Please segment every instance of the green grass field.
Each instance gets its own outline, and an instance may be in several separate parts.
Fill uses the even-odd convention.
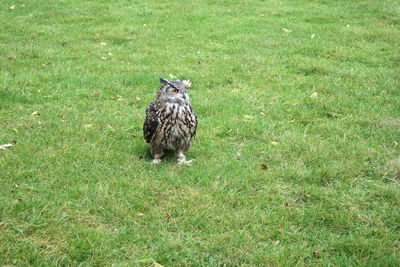
[[[172,266],[305,266],[400,266],[400,2],[393,0],[297,0],[266,0],[152,1],[2,0],[0,6],[0,145],[10,143],[15,146],[0,151],[0,266],[55,265],[101,266],[105,265]],[[187,155],[187,159],[195,159],[193,165],[178,167],[174,156],[167,156],[161,165],[154,165],[142,132],[145,110],[160,86],[159,77],[170,79],[170,74],[180,79],[191,79],[193,83],[190,93],[192,105],[199,119],[198,135]]]

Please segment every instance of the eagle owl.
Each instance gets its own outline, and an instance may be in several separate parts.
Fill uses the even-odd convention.
[[[152,102],[146,110],[146,118],[143,127],[145,141],[150,144],[150,152],[154,158],[153,163],[157,164],[161,162],[161,158],[166,150],[174,150],[178,159],[178,164],[190,163],[193,161],[187,161],[184,154],[190,147],[192,138],[196,136],[197,119],[189,102],[189,96],[186,89],[191,86],[191,81],[170,81],[160,78],[162,85],[156,96],[156,100]]]

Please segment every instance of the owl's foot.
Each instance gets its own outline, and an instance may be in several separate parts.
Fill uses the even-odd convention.
[[[189,165],[194,161],[192,160],[185,160],[187,159],[183,160],[178,159],[178,163],[176,164],[181,165],[185,165],[185,164]]]
[[[154,158],[152,162],[154,164],[160,164],[161,162],[161,157],[162,157],[164,153],[162,152],[155,152],[157,153],[152,153]]]
[[[178,152],[177,155],[178,159],[178,163],[176,164],[181,165],[186,164],[190,164],[194,161],[192,160],[186,160],[186,158],[184,154],[182,153],[184,152]]]

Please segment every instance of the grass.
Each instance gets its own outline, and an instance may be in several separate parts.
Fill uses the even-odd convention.
[[[371,1],[252,0],[168,1],[48,1],[3,0],[0,5],[0,144],[14,142],[14,147],[0,152],[0,265],[94,265],[237,266],[287,265],[348,266],[400,266],[400,106],[399,71],[400,4],[393,0]],[[154,166],[142,136],[144,112],[159,87],[158,77],[169,78],[169,74],[194,81],[190,99],[199,119],[198,135],[186,157],[196,160],[192,166],[177,167],[174,157],[167,157],[161,165]]]

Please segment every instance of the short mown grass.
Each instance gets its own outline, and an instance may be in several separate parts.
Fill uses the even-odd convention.
[[[238,266],[320,265],[325,266],[400,266],[400,101],[399,76],[400,4],[394,0],[370,1],[287,0],[133,1],[49,1],[2,0],[0,6],[0,144],[13,143],[14,147],[0,151],[0,265],[85,265],[93,265]],[[161,165],[152,165],[148,147],[141,136],[144,113],[159,87],[158,77],[170,78],[170,73],[179,79],[192,79],[191,101],[199,120],[198,135],[186,157],[196,160],[191,166],[177,167],[175,158],[169,155]]]

